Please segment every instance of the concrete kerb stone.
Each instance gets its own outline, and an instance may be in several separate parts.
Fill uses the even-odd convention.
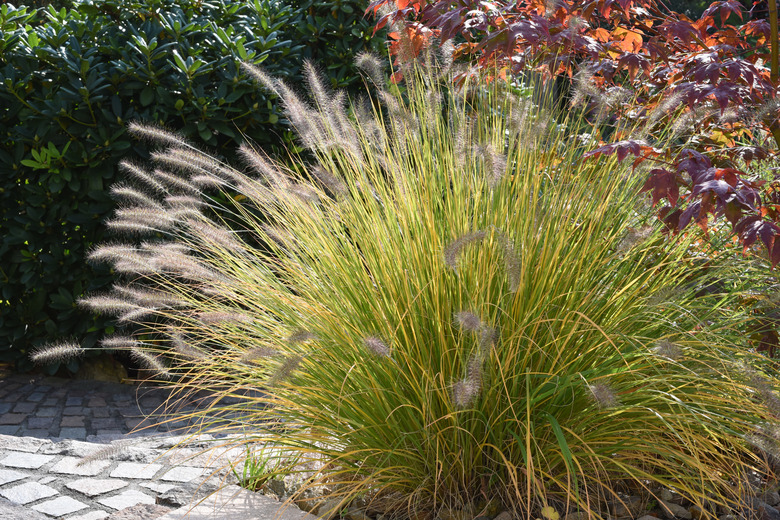
[[[251,492],[236,486],[229,486],[213,494],[201,502],[185,506],[164,515],[156,520],[317,520],[317,517],[301,510],[294,505],[282,503],[269,496]]]

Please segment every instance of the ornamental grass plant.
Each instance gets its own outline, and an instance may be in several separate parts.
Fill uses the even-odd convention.
[[[246,445],[291,454],[310,471],[306,485],[340,501],[398,517],[430,518],[454,511],[512,510],[518,517],[551,519],[578,511],[599,519],[628,495],[670,488],[714,515],[713,505],[736,502],[750,479],[771,477],[768,461],[776,451],[778,402],[765,360],[745,345],[738,303],[750,274],[723,257],[700,261],[686,237],[662,237],[639,194],[642,178],[612,158],[583,159],[581,143],[566,132],[567,118],[548,113],[498,84],[451,90],[436,79],[449,73],[445,61],[407,72],[405,86],[386,88],[375,57],[361,57],[374,96],[354,103],[324,87],[313,65],[308,65],[308,96],[252,67],[247,67],[265,88],[283,98],[286,114],[311,155],[286,166],[246,143],[240,150],[246,164],[235,169],[166,130],[136,124],[131,131],[159,145],[150,168],[125,161],[128,181],[113,191],[125,203],[108,225],[132,238],[96,248],[90,258],[108,262],[127,279],[109,294],[87,298],[86,306],[117,315],[129,332],[105,341],[104,348],[128,350],[180,396],[206,388],[218,394],[201,412],[203,429],[242,428]]]

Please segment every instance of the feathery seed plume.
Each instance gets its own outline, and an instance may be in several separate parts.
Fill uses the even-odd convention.
[[[675,361],[681,358],[683,353],[681,348],[677,345],[667,340],[660,340],[656,345],[653,351],[656,355],[662,357]]]
[[[56,362],[61,362],[82,355],[85,351],[79,344],[73,343],[55,343],[38,348],[33,351],[30,356],[31,361],[37,364],[44,364]]]
[[[159,193],[167,193],[168,191],[164,185],[155,179],[144,169],[130,161],[124,160],[119,163],[120,170],[124,171],[154,190]]]
[[[202,323],[207,324],[241,323],[243,324],[247,323],[251,323],[255,320],[250,316],[246,314],[238,312],[219,312],[215,311],[213,312],[202,312],[198,314],[198,318]]]
[[[503,257],[506,269],[509,288],[510,292],[516,292],[519,288],[521,273],[521,259],[519,254],[508,237],[502,236],[503,240],[502,241]]]
[[[157,179],[165,183],[171,188],[180,190],[193,195],[200,195],[200,189],[192,183],[187,180],[158,168],[152,171],[152,175]]]
[[[204,359],[205,355],[202,351],[194,347],[186,341],[181,333],[173,328],[168,331],[171,343],[176,353],[177,353],[184,358],[190,360]]]
[[[133,359],[145,368],[153,371],[157,375],[164,378],[169,378],[171,374],[160,359],[160,358],[141,349],[136,347],[136,348],[131,349],[130,354]]]
[[[140,342],[136,339],[130,336],[111,336],[101,340],[101,347],[105,349],[116,350],[130,350],[140,346]]]
[[[310,173],[315,179],[331,193],[334,197],[338,199],[344,196],[348,193],[348,188],[345,182],[341,179],[327,171],[321,166],[317,165],[311,169]]]
[[[292,344],[302,343],[308,341],[317,339],[317,336],[311,332],[303,329],[296,330],[286,338],[286,342]]]
[[[134,309],[130,309],[122,313],[117,316],[117,321],[120,323],[125,323],[136,322],[153,314],[159,311],[159,308],[155,307],[145,307],[139,306]]]
[[[381,88],[385,85],[384,68],[383,63],[374,53],[363,51],[356,55],[355,60],[355,66],[366,73],[377,88]]]
[[[239,147],[238,152],[244,160],[247,165],[255,170],[258,174],[267,179],[273,180],[276,184],[279,179],[287,178],[278,168],[277,166],[265,153],[250,146],[243,142]],[[244,179],[239,180],[244,181]]]
[[[595,383],[587,385],[590,395],[591,400],[601,409],[605,409],[613,407],[618,404],[618,400],[613,390],[607,385],[603,383]]]
[[[390,347],[381,339],[375,336],[369,336],[363,339],[363,344],[374,354],[380,357],[390,357],[392,352]]]
[[[110,193],[117,198],[133,201],[138,204],[163,211],[163,207],[153,198],[137,189],[127,185],[119,184],[120,185],[115,185],[110,188]]]
[[[457,260],[459,255],[466,246],[472,243],[481,241],[487,236],[487,232],[479,230],[465,234],[455,240],[445,247],[444,252],[444,258],[446,265],[453,269],[456,269]]]
[[[115,261],[123,258],[129,255],[137,254],[138,250],[135,246],[127,244],[106,244],[97,247],[87,254],[87,259],[92,262],[101,261]]]
[[[302,361],[302,356],[295,355],[286,359],[268,381],[268,385],[272,387],[288,378],[294,371]]]
[[[178,134],[170,131],[158,126],[147,125],[136,122],[131,122],[128,126],[128,132],[135,137],[140,139],[144,139],[152,143],[167,146],[183,147],[192,148],[192,146],[185,138]]]
[[[462,311],[455,313],[455,319],[459,326],[463,329],[467,331],[476,331],[480,330],[483,326],[481,319],[474,313],[470,311]]]
[[[138,305],[125,299],[111,295],[96,295],[80,299],[77,303],[99,313],[114,314],[120,314],[130,311],[134,311],[139,309]]]
[[[245,252],[246,248],[244,243],[237,238],[232,231],[226,228],[214,225],[210,223],[192,219],[188,219],[185,223],[199,239],[207,243],[221,247],[235,253],[240,253]]]
[[[268,74],[262,69],[246,62],[241,62],[241,68],[250,75],[268,90],[281,98],[281,94],[278,88],[279,81]]]
[[[498,338],[498,332],[494,327],[483,326],[480,332],[480,349],[483,354],[486,354],[490,349],[496,345]]]
[[[254,362],[260,359],[265,358],[272,357],[278,354],[278,351],[269,347],[256,347],[246,352],[241,356],[240,360],[244,362]]]
[[[126,286],[115,284],[112,289],[117,293],[130,299],[140,306],[171,307],[176,307],[184,305],[184,301],[172,294],[166,291],[137,286]]]

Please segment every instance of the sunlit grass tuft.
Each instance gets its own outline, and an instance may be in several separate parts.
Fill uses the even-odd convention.
[[[135,126],[132,132],[171,147],[156,154],[158,168],[149,172],[129,162],[124,166],[141,186],[142,196],[124,185],[115,192],[129,202],[109,225],[135,233],[151,229],[163,240],[98,247],[90,257],[113,262],[129,280],[111,296],[94,296],[83,303],[136,323],[138,340],[123,336],[103,343],[107,348],[125,348],[181,393],[206,389],[243,400],[203,410],[204,427],[242,427],[248,442],[286,450],[314,468],[310,487],[326,485],[331,495],[400,517],[459,509],[478,514],[491,500],[528,518],[580,510],[602,517],[624,488],[655,492],[667,486],[700,505],[734,500],[750,471],[766,472],[763,453],[777,452],[775,381],[762,374],[762,359],[745,348],[734,303],[742,288],[730,285],[721,293],[695,294],[704,281],[683,238],[660,240],[661,232],[647,227],[637,195],[641,180],[614,160],[583,161],[577,140],[566,134],[566,122],[499,89],[464,89],[468,96],[440,88],[428,76],[409,74],[405,99],[396,90],[377,93],[384,106],[352,107],[322,85],[310,66],[311,106],[282,82],[251,69],[265,86],[283,97],[289,115],[315,159],[287,168],[246,144],[241,150],[248,172],[230,168],[164,131]],[[728,284],[740,278],[715,259],[705,273]],[[216,200],[234,201],[215,213]],[[152,205],[143,185],[159,196]],[[190,200],[201,189],[204,205]]]

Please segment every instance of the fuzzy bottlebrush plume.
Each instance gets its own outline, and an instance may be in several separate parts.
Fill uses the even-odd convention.
[[[476,356],[471,358],[467,366],[467,373],[465,378],[456,382],[452,388],[452,400],[456,407],[460,409],[468,407],[473,404],[476,399],[479,395],[482,387],[482,368],[480,359]]]
[[[181,177],[164,170],[157,168],[150,173],[154,178],[166,185],[168,190],[175,190],[195,196],[201,195],[201,191],[200,188],[191,182]]]
[[[476,231],[474,232],[466,233],[445,247],[444,252],[444,258],[446,265],[453,269],[456,269],[458,257],[465,247],[473,243],[481,241],[487,236],[487,231]]]
[[[268,381],[268,385],[272,387],[289,378],[302,361],[302,357],[295,354],[294,356],[288,357],[278,368]]]
[[[468,331],[478,331],[482,329],[483,323],[481,319],[474,313],[470,311],[461,311],[456,313],[455,314],[455,320],[461,329]]]
[[[241,362],[249,363],[256,362],[262,359],[273,357],[279,354],[279,351],[269,347],[256,347],[242,354],[240,358]]]
[[[324,187],[329,191],[331,195],[337,199],[340,199],[348,194],[348,188],[345,182],[336,176],[328,172],[321,166],[317,165],[310,170],[311,175]]]
[[[37,364],[45,364],[58,362],[62,362],[81,355],[86,351],[81,346],[75,343],[56,343],[38,348],[33,351],[30,356],[31,361]]]
[[[180,135],[160,127],[156,126],[142,124],[135,122],[131,122],[128,126],[128,130],[130,134],[137,138],[143,139],[151,143],[166,146],[171,146],[185,148],[193,148],[192,144]]]
[[[616,406],[619,402],[615,392],[607,385],[603,383],[595,383],[587,385],[590,399],[601,409],[607,409]]]
[[[135,203],[145,207],[156,209],[160,211],[164,210],[163,206],[155,199],[147,194],[131,186],[120,184],[111,187],[110,192],[115,198]]]
[[[379,357],[390,357],[392,353],[391,348],[383,340],[378,337],[374,336],[368,336],[363,339],[363,343],[365,347],[367,347],[370,352]]]
[[[120,335],[112,336],[105,338],[101,341],[101,346],[106,349],[113,350],[131,350],[140,346],[141,342],[132,336]]]
[[[306,342],[312,340],[316,340],[317,336],[313,333],[309,331],[302,329],[298,329],[292,333],[286,338],[286,342],[290,344],[296,344]]]
[[[168,189],[160,182],[153,177],[148,171],[132,162],[133,161],[124,160],[119,163],[119,169],[145,185],[151,188],[156,192],[161,193],[167,193]]]
[[[238,312],[223,312],[215,311],[213,312],[202,312],[197,315],[199,321],[205,324],[246,324],[254,322],[254,318],[246,314]]]
[[[171,374],[165,366],[159,357],[139,348],[134,348],[130,350],[130,354],[133,359],[147,369],[155,373],[156,376],[167,379],[171,377]]]
[[[355,66],[366,73],[368,77],[376,87],[380,88],[384,86],[385,80],[384,71],[385,67],[382,61],[375,54],[365,51],[358,54],[355,59]]]
[[[683,354],[682,349],[678,345],[667,340],[660,340],[656,345],[653,351],[655,355],[674,361],[681,359]]]
[[[168,334],[174,351],[182,358],[193,361],[203,359],[206,355],[204,352],[188,343],[180,332],[173,329],[169,329]]]

